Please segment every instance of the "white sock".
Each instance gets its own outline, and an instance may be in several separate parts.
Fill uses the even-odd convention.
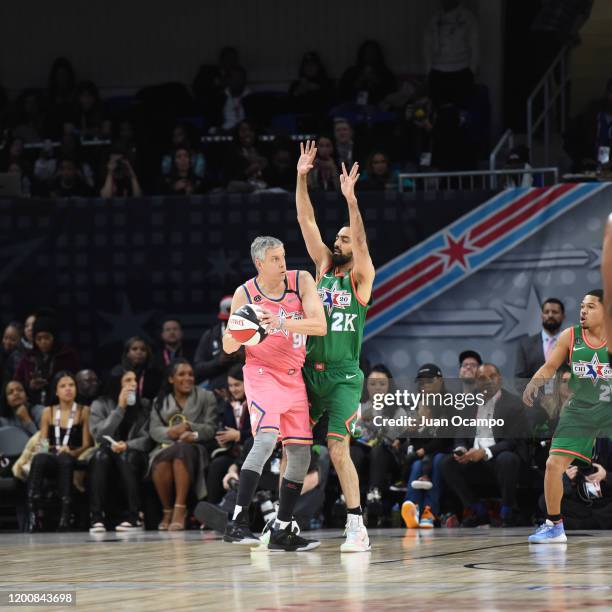
[[[235,520],[242,511],[242,506],[236,505],[234,511],[232,520]]]
[[[274,525],[275,529],[285,529],[290,523],[291,522],[276,520]]]

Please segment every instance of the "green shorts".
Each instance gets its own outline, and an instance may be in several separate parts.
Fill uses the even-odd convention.
[[[612,403],[608,402],[596,404],[588,408],[575,405],[570,401],[561,413],[558,425],[551,444],[550,454],[568,456],[581,463],[592,464],[592,453],[596,438],[601,437],[607,438],[612,437]]]
[[[337,367],[327,365],[325,370],[321,371],[309,364],[304,365],[303,374],[306,385],[310,406],[310,419],[313,427],[326,411],[329,415],[328,438],[344,440],[347,434],[352,436],[358,434],[355,430],[357,422],[359,406],[363,389],[364,375],[357,363],[341,364]]]

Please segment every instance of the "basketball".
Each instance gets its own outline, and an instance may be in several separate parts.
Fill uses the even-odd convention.
[[[246,304],[231,315],[228,321],[227,327],[234,339],[243,345],[250,346],[256,345],[263,341],[267,335],[266,329],[260,324],[259,317],[263,315],[263,311],[258,305]]]

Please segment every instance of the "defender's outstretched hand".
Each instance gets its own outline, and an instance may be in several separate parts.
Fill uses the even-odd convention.
[[[348,200],[355,200],[355,185],[359,179],[360,176],[359,171],[359,165],[356,161],[352,167],[350,173],[347,173],[346,167],[344,163],[342,163],[342,172],[340,176],[341,191],[344,197]]]
[[[299,176],[306,176],[313,167],[317,152],[315,141],[308,141],[304,144],[302,141],[300,144],[300,157],[297,164],[297,171]]]

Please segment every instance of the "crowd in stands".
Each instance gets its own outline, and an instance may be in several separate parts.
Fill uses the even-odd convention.
[[[198,526],[193,513],[202,499],[231,515],[240,468],[253,440],[242,375],[243,350],[229,356],[221,350],[221,340],[231,301],[226,297],[221,300],[217,324],[203,333],[192,361],[186,353],[180,321],[162,320],[156,348],[138,336],[127,339],[118,364],[105,373],[83,368],[75,351],[59,342],[59,329],[52,311],[44,310],[26,317],[25,325],[11,321],[3,330],[1,358],[0,477],[15,479],[15,505],[22,530],[89,529],[94,533],[114,529],[126,533],[146,527],[170,532]],[[404,525],[409,528],[531,524],[544,514],[541,497],[548,445],[561,411],[570,397],[568,370],[561,370],[534,409],[527,410],[520,399],[521,385],[538,369],[557,342],[564,318],[563,303],[552,297],[542,304],[542,332],[521,341],[516,356],[516,380],[505,382],[498,368],[472,349],[458,354],[458,369],[447,377],[435,363],[423,364],[414,375],[414,390],[426,394],[451,394],[453,405],[427,403],[424,394],[412,414],[418,416],[416,425],[401,420],[411,413],[408,406],[397,402],[379,406],[375,400],[408,386],[383,364],[361,363],[366,375],[359,419],[351,445],[351,456],[360,476],[362,501],[369,526]],[[609,528],[612,524],[612,488],[608,483],[608,469],[612,469],[612,443],[599,439],[592,471],[572,467],[566,472],[565,521],[568,528]],[[326,423],[316,425],[309,474],[296,515],[302,529],[343,525],[346,508],[326,447]],[[260,525],[275,512],[282,450],[280,446],[267,464],[254,502]],[[466,417],[503,419],[503,425],[479,426],[450,432],[439,420],[454,413],[457,407]],[[481,393],[486,399],[482,406],[461,407],[457,398],[468,393]],[[585,483],[600,482],[598,498]]]
[[[313,188],[338,191],[337,168],[358,160],[365,171],[361,176],[365,188],[372,190],[396,189],[398,171],[416,171],[473,169],[488,152],[489,109],[486,88],[475,83],[479,57],[478,27],[475,17],[456,0],[443,0],[441,10],[426,29],[423,42],[428,63],[421,75],[398,75],[387,64],[383,47],[375,40],[364,41],[357,50],[354,64],[334,78],[317,52],[307,51],[298,65],[296,79],[283,91],[264,89],[252,81],[237,48],[222,48],[217,63],[201,65],[190,87],[175,82],[147,87],[131,97],[102,97],[95,83],[77,74],[69,58],[58,58],[52,63],[46,88],[25,89],[14,101],[0,95],[0,128],[4,140],[0,154],[0,173],[18,173],[23,194],[41,197],[136,197],[142,194],[188,195],[220,190],[235,192],[290,188],[295,178],[289,170],[295,163],[296,149],[290,138],[298,134],[317,136],[322,159],[313,177]]]

